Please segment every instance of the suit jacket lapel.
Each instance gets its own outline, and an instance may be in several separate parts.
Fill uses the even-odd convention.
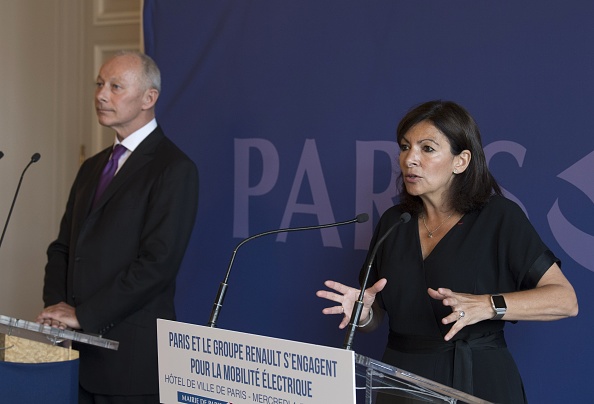
[[[160,142],[165,136],[159,126],[144,139],[129,157],[110,183],[107,187],[95,206],[93,212],[101,208],[126,182],[130,177],[153,159],[155,155],[157,147]],[[94,185],[96,188],[101,171],[99,173]],[[89,202],[91,204],[93,192]]]
[[[79,205],[83,210],[78,209],[78,211],[84,217],[88,216],[91,209],[93,200],[103,168],[104,168],[108,161],[112,151],[112,147],[109,147],[101,151],[94,165],[87,176],[88,180],[82,181],[78,195],[80,199]]]

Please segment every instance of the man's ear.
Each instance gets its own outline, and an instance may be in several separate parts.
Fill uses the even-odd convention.
[[[146,110],[150,109],[154,107],[159,96],[159,92],[155,89],[153,88],[149,88],[151,89],[146,90],[143,96],[143,109]]]

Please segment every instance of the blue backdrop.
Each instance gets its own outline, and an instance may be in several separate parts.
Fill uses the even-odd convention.
[[[591,402],[590,369],[594,356],[590,335],[594,327],[593,307],[594,267],[594,139],[591,121],[594,114],[594,3],[552,1],[445,1],[246,0],[144,0],[145,49],[162,68],[163,88],[156,115],[168,135],[196,161],[201,175],[199,215],[178,283],[177,304],[180,321],[205,325],[234,248],[244,238],[266,230],[348,220],[365,211],[372,217],[369,222],[330,230],[292,233],[255,239],[239,249],[229,281],[230,286],[217,325],[222,328],[339,347],[343,344],[344,332],[337,329],[338,318],[321,315],[325,303],[314,296],[327,278],[355,285],[373,228],[381,213],[397,201],[394,183],[397,174],[395,128],[398,121],[413,104],[438,98],[456,101],[466,107],[479,123],[491,170],[510,197],[520,203],[547,244],[562,260],[562,268],[578,293],[580,312],[577,318],[556,322],[507,324],[507,340],[520,368],[531,402]],[[380,358],[386,338],[385,328],[375,333],[355,336],[355,351]]]

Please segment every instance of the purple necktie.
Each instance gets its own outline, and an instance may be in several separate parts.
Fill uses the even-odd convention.
[[[121,144],[117,144],[114,148],[110,159],[104,168],[101,175],[96,191],[93,202],[93,207],[95,205],[111,181],[115,174],[117,170],[118,166],[118,161],[123,154],[127,149],[123,146]]]

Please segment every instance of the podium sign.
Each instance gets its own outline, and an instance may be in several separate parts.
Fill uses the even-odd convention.
[[[157,323],[158,335],[160,401],[166,403],[219,404],[256,403],[296,404],[319,403],[355,403],[355,377],[354,352],[346,350],[189,324],[159,319]]]

